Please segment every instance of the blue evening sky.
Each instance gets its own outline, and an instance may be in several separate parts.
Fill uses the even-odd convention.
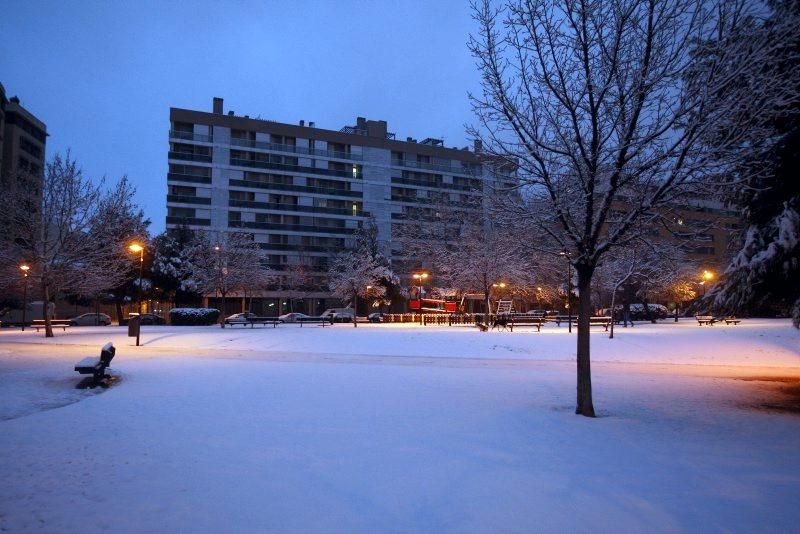
[[[19,95],[23,105],[48,125],[47,156],[69,149],[89,176],[115,179],[126,173],[138,187],[138,200],[152,222],[153,234],[164,229],[169,116],[169,106],[210,111],[213,96],[225,98],[225,111],[294,123],[301,119],[315,121],[318,127],[332,129],[354,124],[357,116],[389,121],[389,130],[404,138],[444,137],[446,146],[466,146],[464,124],[472,119],[466,91],[477,89],[479,80],[465,43],[473,27],[467,0],[379,1],[185,2],[127,1],[4,1],[0,26],[0,77],[8,96]]]

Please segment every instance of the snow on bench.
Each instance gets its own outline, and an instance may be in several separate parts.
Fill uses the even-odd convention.
[[[110,366],[110,362],[114,357],[116,349],[110,341],[102,347],[100,356],[91,357],[86,357],[75,364],[75,371],[81,374],[91,374],[92,378],[87,381],[83,381],[77,386],[80,388],[100,386],[108,387],[101,381],[108,376],[104,372]]]

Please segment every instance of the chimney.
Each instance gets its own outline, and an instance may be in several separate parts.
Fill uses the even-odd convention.
[[[481,153],[482,151],[482,141],[478,139],[474,140],[474,152],[477,153]]]
[[[223,114],[223,98],[218,97],[214,97],[213,100],[213,113],[216,114]]]
[[[309,121],[308,125],[310,128],[314,128],[315,126],[315,122],[311,121]]]
[[[305,120],[300,120],[299,122],[299,126],[305,126]]]

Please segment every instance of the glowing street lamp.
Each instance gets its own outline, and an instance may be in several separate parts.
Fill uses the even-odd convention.
[[[26,330],[25,329],[26,318],[27,300],[28,274],[30,267],[26,264],[20,265],[20,269],[23,273],[24,280],[24,284],[23,293],[24,293],[23,300],[22,323],[22,331]],[[45,308],[47,307],[45,303]]]
[[[425,281],[429,275],[426,271],[421,273],[415,273],[411,275],[418,283],[418,297],[421,302],[424,279]]]
[[[703,270],[703,271],[701,276],[702,280],[699,284],[703,286],[703,298],[706,294],[706,287],[710,281],[714,279],[715,276],[713,272],[708,270]]]
[[[141,244],[137,243],[133,243],[127,248],[133,253],[139,253],[140,257],[140,268],[138,290],[138,311],[141,316],[142,310],[142,293],[143,271],[143,256],[144,248]]]

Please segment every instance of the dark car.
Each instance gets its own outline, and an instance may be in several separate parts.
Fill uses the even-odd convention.
[[[163,325],[167,322],[161,317],[157,315],[150,313],[142,313],[140,316],[140,325]]]

